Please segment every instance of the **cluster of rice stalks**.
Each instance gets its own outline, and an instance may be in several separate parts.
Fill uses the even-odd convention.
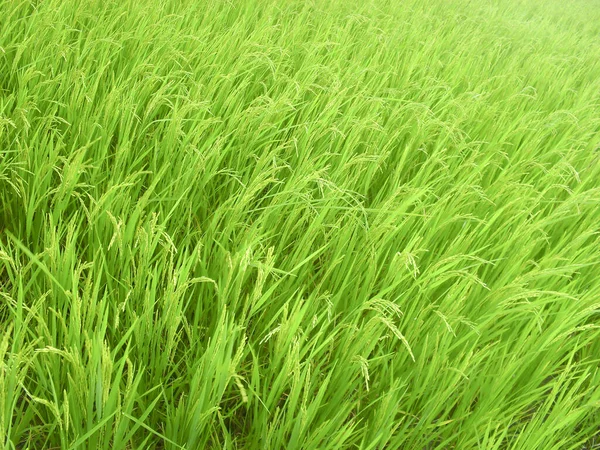
[[[8,449],[471,449],[592,449],[600,432],[600,12],[594,0],[559,0],[347,1],[0,0],[0,447]]]

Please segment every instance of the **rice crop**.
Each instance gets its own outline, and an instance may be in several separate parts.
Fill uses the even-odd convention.
[[[0,0],[0,449],[230,449],[587,450],[600,447],[600,5],[597,0],[209,0]]]

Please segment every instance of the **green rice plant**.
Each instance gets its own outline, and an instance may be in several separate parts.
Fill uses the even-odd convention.
[[[566,450],[596,448],[600,435],[600,11],[592,0],[387,1],[121,0],[123,1],[0,0],[0,447],[8,449],[474,449]]]

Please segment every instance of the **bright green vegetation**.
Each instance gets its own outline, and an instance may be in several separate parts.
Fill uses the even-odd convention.
[[[591,449],[600,438],[600,9],[594,0],[429,1],[177,0],[0,0],[0,448],[13,449],[505,449],[540,450]]]

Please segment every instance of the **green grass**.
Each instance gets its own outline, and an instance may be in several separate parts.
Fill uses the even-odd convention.
[[[210,0],[0,0],[0,448],[15,449],[506,449],[541,450],[592,449],[600,439],[600,8],[597,0],[400,0]]]

